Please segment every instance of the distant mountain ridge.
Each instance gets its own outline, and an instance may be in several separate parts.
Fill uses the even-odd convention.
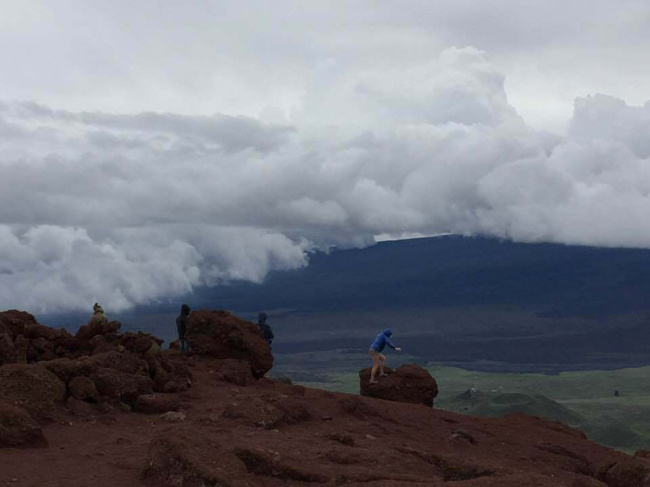
[[[601,248],[552,244],[527,244],[480,237],[442,236],[429,238],[383,242],[367,248],[312,254],[309,267],[296,271],[271,273],[263,284],[240,283],[212,288],[204,288],[195,293],[194,300],[203,303],[217,302],[228,308],[250,310],[263,308],[334,309],[350,309],[416,306],[514,305],[541,308],[549,315],[567,315],[600,316],[650,309],[650,250]]]
[[[230,309],[251,320],[260,310],[267,311],[276,333],[274,352],[281,353],[338,350],[365,350],[376,329],[390,325],[399,329],[396,339],[421,360],[465,365],[480,361],[535,365],[529,370],[609,368],[650,364],[650,257],[650,250],[602,248],[548,244],[527,244],[480,237],[441,236],[430,238],[382,242],[372,247],[311,254],[308,267],[294,271],[272,272],[262,284],[242,282],[198,290],[171,303],[140,307],[127,314],[110,316],[125,322],[126,328],[148,330],[168,340],[175,335],[174,318],[182,301],[195,308]],[[46,324],[73,327],[88,318],[80,315],[38,316]]]

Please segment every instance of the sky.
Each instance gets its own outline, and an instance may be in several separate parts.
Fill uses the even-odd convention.
[[[517,241],[650,248],[650,176],[650,4],[642,0],[574,0],[310,1],[40,1],[0,2],[0,258],[0,308],[21,308],[40,313],[84,309],[99,300],[107,310],[123,311],[139,304],[173,300],[200,286],[224,284],[238,279],[261,282],[269,271],[298,269],[308,265],[311,250],[365,246],[390,237],[452,233],[493,236]]]

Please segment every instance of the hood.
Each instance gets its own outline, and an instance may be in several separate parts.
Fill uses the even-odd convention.
[[[385,336],[389,337],[392,336],[392,332],[390,328],[388,328],[382,332]]]

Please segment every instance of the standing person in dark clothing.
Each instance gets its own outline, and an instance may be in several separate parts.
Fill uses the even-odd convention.
[[[181,308],[181,312],[176,321],[177,328],[181,349],[181,353],[185,353],[190,351],[190,346],[188,342],[185,337],[187,326],[188,319],[190,314],[190,308],[187,304],[183,304]]]
[[[258,325],[267,343],[271,347],[273,339],[274,339],[274,335],[269,325],[266,323],[267,317],[266,313],[263,312],[258,314]]]

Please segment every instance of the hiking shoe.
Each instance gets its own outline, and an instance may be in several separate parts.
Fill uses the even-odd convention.
[[[378,381],[376,380],[372,381],[369,381],[369,384],[378,384]]]

